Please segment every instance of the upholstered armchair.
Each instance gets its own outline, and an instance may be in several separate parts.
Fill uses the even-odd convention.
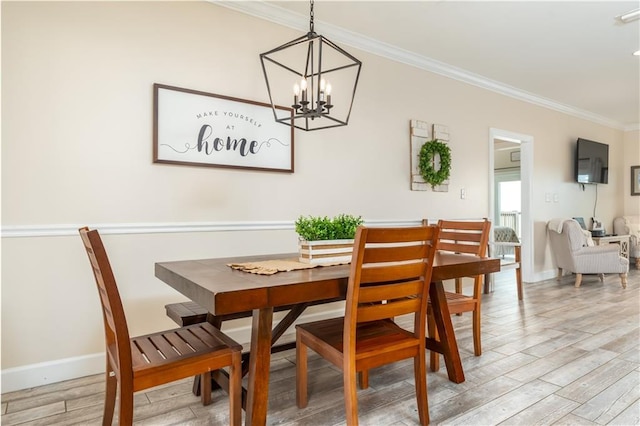
[[[615,218],[613,224],[614,233],[618,235],[630,235],[629,246],[629,254],[630,258],[635,258],[635,264],[637,269],[640,269],[640,215],[634,216],[624,216]]]
[[[558,270],[558,280],[563,276],[563,269],[576,274],[575,287],[580,287],[583,274],[598,274],[602,282],[605,274],[610,273],[616,273],[620,275],[622,288],[626,288],[627,275],[629,266],[629,260],[619,255],[619,246],[615,244],[608,244],[600,246],[589,245],[589,236],[574,219],[554,219],[548,223],[548,230],[551,247],[554,254]]]

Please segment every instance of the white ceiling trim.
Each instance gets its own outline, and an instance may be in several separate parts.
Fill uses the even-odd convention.
[[[466,83],[513,98],[603,125],[625,131],[640,130],[640,123],[627,126],[611,119],[539,96],[465,70],[394,46],[330,24],[315,20],[316,24],[320,23],[323,35],[327,36],[335,42],[343,43],[364,51]],[[277,6],[269,4],[263,1],[244,1],[206,0],[213,3],[243,13],[276,23],[284,26],[302,31],[308,32],[308,26],[307,17]]]

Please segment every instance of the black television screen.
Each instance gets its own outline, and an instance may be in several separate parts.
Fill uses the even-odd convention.
[[[575,173],[576,181],[580,183],[595,183],[608,184],[608,157],[609,145],[580,138],[579,138],[577,142],[575,169]]]

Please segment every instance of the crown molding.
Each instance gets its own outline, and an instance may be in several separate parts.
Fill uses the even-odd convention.
[[[322,25],[322,33],[333,40],[367,52],[469,84],[516,99],[602,125],[625,131],[636,130],[640,128],[640,123],[625,125],[609,118],[551,100],[459,68],[406,50],[316,19],[314,23]],[[290,11],[281,7],[270,4],[265,1],[246,1],[206,0],[209,2],[236,11],[304,32],[308,31],[307,17]]]

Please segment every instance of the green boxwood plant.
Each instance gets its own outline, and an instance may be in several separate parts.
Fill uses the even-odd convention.
[[[308,241],[347,239],[354,239],[357,227],[363,223],[363,217],[344,214],[341,214],[333,218],[317,216],[300,216],[295,223],[295,230],[301,238]]]

